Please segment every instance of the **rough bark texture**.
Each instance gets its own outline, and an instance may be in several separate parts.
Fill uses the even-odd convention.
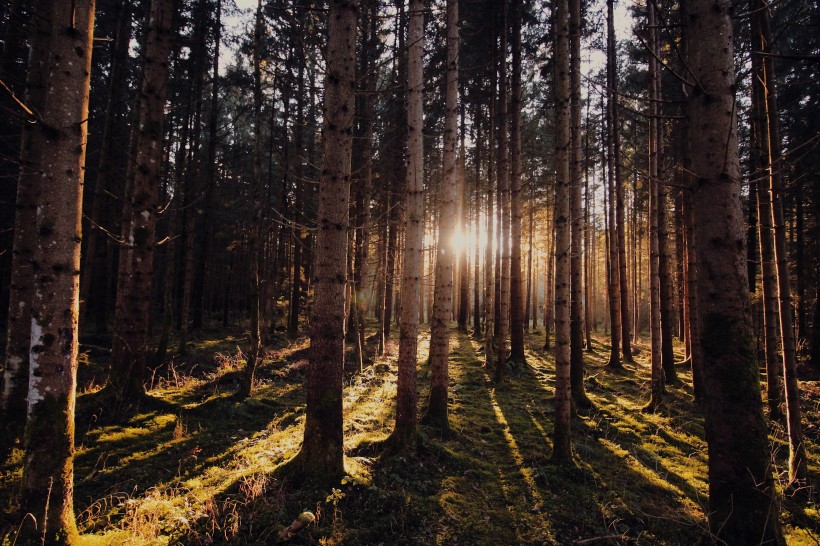
[[[50,54],[46,67],[46,92],[39,128],[42,133],[42,150],[41,169],[42,184],[37,205],[37,231],[32,266],[35,271],[31,309],[31,343],[24,467],[21,500],[21,514],[32,514],[37,525],[37,535],[44,536],[49,544],[72,544],[78,539],[73,506],[74,417],[77,370],[81,218],[94,14],[94,0],[73,3],[53,2],[49,9],[51,26],[48,50]]]
[[[556,368],[555,391],[555,420],[553,440],[553,461],[570,461],[572,456],[570,430],[571,408],[570,375],[570,219],[570,98],[568,0],[554,0],[554,14],[556,58],[555,74],[556,120],[555,149],[556,161],[555,206],[556,257],[555,276],[555,352]]]
[[[511,217],[510,290],[510,334],[511,342],[509,359],[514,363],[525,363],[524,342],[525,317],[523,315],[524,300],[522,292],[521,253],[522,219],[521,186],[521,92],[521,0],[515,0],[513,4],[512,21],[512,64],[511,87],[511,125],[510,129],[511,161],[510,195]],[[527,302],[529,302],[529,290],[530,286],[528,274],[527,293]],[[528,272],[531,272],[531,250],[530,252]]]
[[[730,0],[687,0],[686,26],[689,35],[698,38],[688,43],[688,62],[695,85],[688,89],[692,147],[692,170],[695,178],[692,190],[692,208],[698,255],[698,300],[702,337],[709,489],[709,527],[718,539],[734,544],[783,543],[778,520],[778,511],[769,459],[769,448],[763,416],[751,324],[751,311],[746,291],[748,284],[744,241],[745,233],[741,201],[734,89],[732,8]]]
[[[439,194],[440,213],[436,263],[433,312],[431,319],[430,362],[431,372],[431,386],[429,403],[424,422],[441,430],[449,429],[447,405],[449,377],[448,368],[450,328],[453,292],[453,269],[455,253],[452,242],[455,233],[457,172],[458,155],[456,151],[458,108],[458,49],[459,45],[458,22],[458,0],[447,0],[447,68],[445,102],[445,120],[443,170],[444,175]]]
[[[424,206],[423,147],[422,135],[423,123],[423,39],[424,17],[422,0],[413,0],[409,7],[407,91],[408,160],[406,186],[406,221],[404,251],[404,266],[401,291],[402,298],[400,322],[396,424],[392,439],[401,447],[411,447],[415,440],[417,428],[417,398],[416,379],[419,309],[421,288]]]
[[[617,78],[616,61],[616,49],[614,25],[614,0],[607,0],[607,76],[608,88],[606,114],[608,131],[606,135],[607,149],[606,157],[608,186],[608,205],[607,209],[608,221],[607,273],[610,323],[610,355],[607,366],[618,369],[623,368],[619,352],[621,328],[621,307],[625,305],[620,288],[619,249],[615,224],[615,204],[618,181],[619,181],[615,140],[618,131],[616,126],[617,98],[615,87]],[[624,360],[629,359],[625,353]]]
[[[319,190],[317,249],[315,275],[315,297],[312,310],[310,358],[307,382],[307,403],[303,445],[297,457],[299,471],[319,481],[330,481],[344,473],[342,379],[344,360],[344,348],[346,269],[353,120],[355,88],[355,62],[358,1],[332,0],[328,16],[327,69],[325,80],[322,169]]]
[[[582,197],[583,176],[581,158],[581,90],[580,86],[581,72],[580,23],[580,0],[570,0],[570,64],[571,104],[570,183],[571,246],[570,257],[571,279],[570,313],[571,373],[571,387],[573,403],[577,408],[585,408],[591,406],[591,402],[585,393],[584,384],[585,367],[583,357],[583,298],[582,265],[583,214]]]
[[[499,232],[498,239],[499,248],[498,253],[500,276],[496,279],[499,290],[497,300],[495,338],[496,358],[494,381],[499,384],[504,380],[509,352],[507,341],[510,324],[510,178],[510,166],[508,148],[507,61],[507,2],[502,2],[502,15],[501,19],[498,67],[497,124],[497,180]]]
[[[650,400],[646,409],[654,411],[661,402],[664,386],[662,359],[661,301],[661,283],[659,270],[660,254],[659,231],[659,167],[658,132],[659,120],[657,116],[658,78],[657,79],[658,63],[652,56],[649,61],[649,140],[648,160],[649,164],[649,261],[650,301],[651,375]],[[651,0],[647,4],[648,25],[650,29],[649,36],[649,46],[653,54],[657,54],[655,26],[655,12]]]
[[[152,0],[145,50],[145,60],[139,99],[139,119],[136,131],[131,185],[124,204],[125,247],[121,249],[121,271],[118,276],[116,315],[109,384],[120,405],[130,405],[142,394],[150,339],[150,314],[153,268],[153,256],[157,207],[157,190],[161,174],[163,130],[171,39],[170,30],[174,0]]]
[[[23,123],[21,130],[20,167],[16,198],[6,346],[0,398],[0,461],[4,460],[12,447],[21,439],[25,425],[29,375],[29,354],[31,343],[31,306],[33,295],[34,268],[33,263],[37,233],[36,218],[37,199],[40,188],[42,139],[43,135],[34,124]],[[26,85],[26,103],[38,112],[42,112],[45,101],[50,21],[48,16],[33,16],[30,28],[30,44]],[[33,7],[34,13],[45,14],[51,3],[47,0],[38,0]]]
[[[254,138],[252,169],[252,178],[254,202],[254,212],[249,232],[247,245],[249,254],[250,276],[249,296],[250,302],[250,337],[244,372],[239,386],[238,395],[241,400],[247,398],[252,394],[255,372],[260,357],[261,345],[260,312],[260,275],[263,268],[262,209],[262,174],[261,170],[262,120],[261,42],[264,30],[262,8],[262,0],[258,0],[255,18],[253,49],[253,60],[254,82],[253,86]]]

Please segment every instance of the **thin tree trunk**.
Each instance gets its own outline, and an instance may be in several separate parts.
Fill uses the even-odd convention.
[[[555,322],[556,340],[555,417],[552,459],[557,462],[571,461],[572,456],[570,420],[571,416],[570,357],[570,230],[570,169],[571,139],[569,33],[569,8],[567,0],[554,0],[554,25],[556,61],[555,70],[556,123],[555,140],[556,167],[555,204],[556,257],[555,278]]]
[[[519,364],[525,363],[524,340],[525,319],[523,311],[524,300],[522,296],[521,253],[522,223],[521,184],[522,173],[521,154],[521,103],[522,99],[521,72],[521,32],[522,0],[515,0],[512,4],[513,8],[512,19],[512,45],[511,105],[510,143],[511,149],[510,208],[511,251],[510,256],[510,293],[509,297],[510,307],[510,361]],[[531,271],[531,248],[528,261],[527,294],[528,303]]]
[[[781,141],[777,104],[777,88],[772,57],[763,57],[762,62],[762,92],[765,99],[763,106],[765,111],[767,132],[766,137],[768,155],[766,164],[770,192],[775,264],[779,307],[780,329],[782,345],[787,427],[789,439],[789,480],[791,486],[807,479],[807,464],[803,439],[798,381],[797,376],[796,340],[793,327],[791,297],[783,206],[783,185],[781,173]],[[762,51],[769,51],[772,42],[767,5],[759,0],[755,4],[754,26],[755,30],[755,47]]]
[[[607,158],[606,156],[609,201],[607,209],[608,219],[608,260],[607,264],[610,326],[610,355],[607,366],[616,369],[623,369],[619,351],[621,346],[621,320],[623,316],[620,308],[627,304],[623,299],[624,294],[620,290],[619,249],[615,205],[617,188],[620,182],[618,161],[619,157],[616,153],[615,140],[619,131],[616,122],[617,103],[618,97],[615,90],[617,76],[616,63],[616,47],[614,25],[614,9],[613,0],[607,0],[607,79],[608,87],[606,112],[607,130],[606,136],[607,148]],[[626,352],[623,360],[629,361]]]

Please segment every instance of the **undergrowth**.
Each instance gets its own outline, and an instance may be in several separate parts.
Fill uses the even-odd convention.
[[[497,387],[483,364],[482,346],[462,333],[451,338],[450,436],[443,438],[422,426],[416,453],[387,453],[379,447],[393,427],[396,380],[395,346],[361,371],[352,368],[345,373],[345,438],[350,474],[330,489],[295,489],[277,478],[276,468],[298,452],[304,418],[304,381],[307,368],[307,340],[276,339],[264,354],[252,398],[241,402],[234,398],[244,361],[239,338],[216,335],[195,343],[185,360],[178,357],[152,372],[148,402],[126,417],[107,416],[96,399],[105,357],[84,355],[78,401],[75,473],[75,504],[84,544],[270,544],[287,535],[283,530],[309,510],[316,518],[289,540],[293,544],[691,544],[706,539],[706,456],[702,413],[694,403],[689,370],[679,367],[682,386],[668,388],[660,410],[651,414],[640,412],[648,397],[647,346],[623,373],[613,373],[604,366],[608,349],[598,338],[586,358],[588,375],[585,385],[594,407],[579,413],[573,424],[574,463],[559,467],[550,463],[553,414],[554,359],[540,349],[542,333],[533,332],[528,339],[527,364],[510,369],[506,382]],[[816,493],[811,489],[783,499],[781,514],[790,544],[818,544],[820,525]],[[16,512],[22,454],[18,450],[11,462],[0,468],[0,532],[6,532],[3,544],[11,544],[19,520]],[[801,382],[810,474],[818,477],[820,388],[817,382]],[[783,486],[788,448],[782,426],[772,426],[772,465]],[[423,363],[417,371],[421,406],[426,402],[430,371]],[[428,334],[421,335],[419,363],[427,361]]]

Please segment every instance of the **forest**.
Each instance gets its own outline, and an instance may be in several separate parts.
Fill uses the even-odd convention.
[[[820,532],[820,0],[4,0],[0,8],[0,545],[404,544],[479,545],[818,545]]]

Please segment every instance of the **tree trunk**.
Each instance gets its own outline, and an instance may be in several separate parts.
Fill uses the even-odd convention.
[[[524,350],[524,333],[525,319],[523,315],[524,300],[522,296],[521,255],[522,221],[521,186],[522,171],[521,158],[521,32],[522,0],[515,0],[513,4],[512,23],[512,63],[511,86],[511,115],[510,136],[511,158],[510,197],[511,218],[510,222],[511,238],[510,267],[510,334],[511,344],[509,360],[520,365],[526,362]],[[529,289],[529,280],[526,287]]]
[[[79,539],[73,508],[74,413],[75,405],[78,343],[79,279],[83,178],[85,163],[90,76],[95,2],[77,0],[73,3],[49,2],[42,6],[43,13],[50,13],[51,31],[45,48],[51,53],[42,74],[48,74],[40,123],[43,155],[33,163],[41,165],[41,189],[37,201],[37,228],[32,266],[34,270],[42,273],[34,276],[31,309],[31,349],[24,464],[20,505],[22,515],[32,514],[36,529],[27,528],[22,534],[32,539],[37,536],[48,537],[48,544],[73,544]]]
[[[442,185],[439,193],[440,213],[435,274],[434,301],[431,322],[430,355],[431,379],[430,399],[424,422],[439,430],[447,431],[449,427],[447,407],[449,377],[448,366],[453,285],[453,273],[454,251],[452,242],[455,232],[457,169],[458,156],[456,152],[458,108],[458,50],[459,44],[458,21],[458,0],[447,0],[447,75],[446,79],[443,175]]]
[[[621,344],[621,322],[623,315],[620,308],[626,305],[620,282],[618,231],[616,227],[616,217],[615,205],[617,188],[620,182],[617,150],[615,143],[619,131],[616,122],[618,96],[615,89],[617,77],[616,62],[616,47],[614,25],[614,0],[607,0],[607,78],[608,86],[606,115],[607,127],[606,139],[607,145],[607,155],[606,159],[608,186],[608,252],[607,271],[610,325],[610,355],[607,366],[616,369],[623,369],[619,351]],[[629,356],[624,351],[624,360],[629,362]]]
[[[404,449],[414,449],[417,431],[417,395],[416,379],[419,312],[423,255],[424,187],[423,168],[423,39],[424,16],[422,0],[412,0],[409,8],[407,74],[407,98],[408,162],[407,168],[404,255],[404,265],[401,291],[402,297],[400,321],[396,424],[392,437],[397,446]]]
[[[20,168],[17,189],[12,256],[6,347],[0,401],[0,462],[4,461],[14,445],[21,439],[25,428],[29,377],[29,365],[32,331],[31,308],[33,296],[34,270],[32,266],[37,242],[37,202],[41,187],[41,178],[44,135],[38,130],[35,124],[25,122],[21,124]],[[26,103],[36,112],[43,112],[46,98],[51,26],[49,16],[43,15],[31,18],[28,69],[26,76]],[[32,7],[34,13],[47,14],[53,2],[49,0],[38,0]]]
[[[762,62],[762,92],[765,99],[763,103],[766,119],[767,137],[766,142],[768,151],[766,166],[769,184],[774,242],[774,254],[779,307],[780,329],[782,345],[787,427],[789,439],[789,485],[805,481],[807,474],[807,464],[803,439],[797,370],[796,343],[793,324],[790,285],[783,205],[783,194],[781,144],[777,104],[777,87],[774,71],[774,64],[771,57],[763,57]],[[759,0],[754,7],[755,50],[769,51],[772,42],[767,5]]]
[[[748,281],[745,259],[743,210],[741,205],[733,58],[732,6],[729,0],[687,0],[685,24],[689,35],[697,38],[688,42],[688,64],[696,84],[687,88],[692,148],[692,171],[696,178],[692,190],[692,207],[698,264],[697,293],[702,339],[709,488],[709,526],[716,539],[738,544],[783,543],[769,457],[769,447],[761,405],[751,326],[751,311],[747,294]]]
[[[581,160],[581,103],[580,72],[581,68],[580,47],[580,0],[569,0],[570,16],[570,62],[571,108],[570,177],[570,201],[571,233],[570,265],[571,269],[570,296],[571,387],[573,403],[576,408],[587,408],[591,406],[591,402],[585,393],[584,384],[585,367],[583,357],[584,340],[583,335],[583,298],[582,265],[583,214],[582,195],[583,178]]]
[[[355,58],[358,2],[354,0],[332,0],[329,6],[324,108],[322,173],[319,189],[319,198],[315,298],[312,311],[310,358],[307,382],[307,402],[303,444],[296,461],[299,473],[326,482],[337,479],[344,473],[342,380],[344,363],[345,293],[345,273],[349,216],[349,200],[355,85]]]
[[[170,52],[173,0],[152,0],[145,52],[145,60],[139,102],[140,114],[135,143],[131,188],[126,198],[123,220],[126,234],[125,247],[120,250],[125,255],[120,265],[125,269],[118,277],[115,336],[113,342],[109,384],[119,406],[132,405],[144,392],[147,353],[150,342],[150,315],[153,268],[153,256],[157,207],[157,188],[161,176],[163,128],[165,115],[165,100],[168,77],[168,61]]]
[[[511,274],[510,235],[511,220],[510,197],[510,165],[508,149],[507,66],[507,32],[508,10],[507,3],[503,2],[501,7],[502,11],[500,24],[498,60],[497,129],[496,137],[497,147],[497,178],[498,194],[499,244],[498,255],[500,262],[498,283],[499,289],[498,306],[496,312],[495,346],[497,351],[494,377],[495,383],[502,383],[505,377],[509,350],[507,343],[510,327],[510,278]]]
[[[567,0],[554,0],[555,53],[556,57],[555,75],[556,120],[555,143],[556,172],[555,199],[556,261],[555,272],[555,355],[556,367],[555,390],[555,417],[552,459],[557,462],[570,461],[572,457],[570,420],[571,413],[570,364],[570,230],[570,156],[571,152],[570,115],[569,7]]]

